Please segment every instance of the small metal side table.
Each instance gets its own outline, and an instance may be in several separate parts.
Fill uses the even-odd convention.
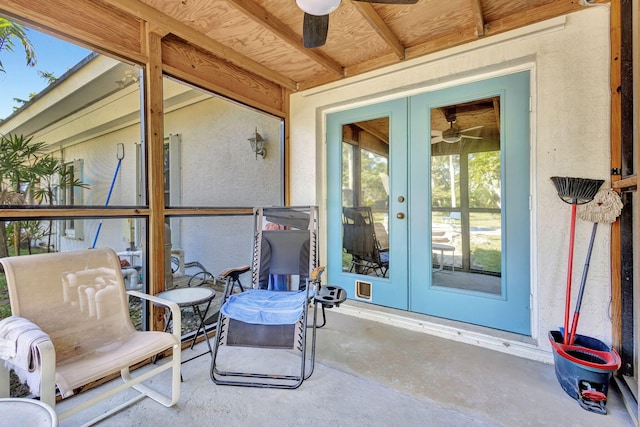
[[[56,412],[48,405],[38,400],[25,398],[0,398],[0,420],[2,426],[9,427],[58,427],[58,418]]]
[[[184,363],[208,353],[212,354],[212,348],[206,330],[205,322],[206,316],[212,301],[215,297],[216,293],[213,289],[204,287],[187,287],[185,288],[179,288],[166,291],[157,294],[158,297],[174,302],[181,308],[187,307],[191,307],[199,320],[196,332],[192,339],[191,348],[195,345],[196,340],[201,331],[204,335],[208,347],[208,351],[181,362]],[[165,325],[165,332],[167,332],[171,323],[172,318],[171,313]],[[199,305],[206,304],[205,310],[201,311]]]
[[[432,243],[432,250],[436,251],[440,251],[440,267],[435,271],[440,271],[444,270],[444,251],[448,251],[451,252],[452,259],[451,264],[451,271],[456,271],[454,270],[455,258],[455,246],[447,244],[437,243]]]

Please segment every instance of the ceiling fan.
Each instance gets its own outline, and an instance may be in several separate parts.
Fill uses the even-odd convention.
[[[341,4],[341,0],[296,0],[298,7],[304,11],[303,32],[303,43],[305,48],[316,48],[324,45],[326,41],[328,31],[329,15],[332,12]],[[369,3],[392,4],[415,4],[419,0],[354,0]]]
[[[477,136],[467,135],[467,133],[481,128],[484,126],[476,126],[472,127],[462,130],[458,129],[458,127],[454,125],[455,121],[454,119],[448,123],[450,123],[450,127],[444,131],[434,130],[431,131],[431,144],[435,144],[440,142],[453,143],[459,142],[462,138],[473,139],[479,140],[484,138]]]

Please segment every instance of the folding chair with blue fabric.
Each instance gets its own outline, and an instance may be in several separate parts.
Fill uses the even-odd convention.
[[[325,324],[324,309],[337,306],[346,299],[346,292],[341,288],[333,286],[321,286],[321,275],[324,268],[317,266],[318,240],[317,207],[307,207],[274,207],[254,209],[254,233],[252,265],[228,270],[223,273],[227,280],[218,321],[218,329],[215,340],[211,368],[211,377],[215,384],[283,388],[298,388],[312,373],[314,368],[316,328]],[[236,293],[239,275],[251,269],[252,285],[250,289]],[[253,361],[258,359],[260,363],[249,367],[242,355],[247,353],[251,347]],[[321,308],[323,316],[322,324],[318,325],[318,304]],[[311,350],[308,355],[307,328],[313,330],[309,337]],[[313,307],[312,321],[308,321],[310,303]],[[276,363],[279,355],[283,364]]]

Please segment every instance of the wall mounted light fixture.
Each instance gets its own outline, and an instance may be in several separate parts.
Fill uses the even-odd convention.
[[[266,150],[265,146],[266,140],[258,132],[256,127],[254,135],[248,139],[251,145],[252,151],[256,154],[256,160],[259,154],[263,159],[266,155]]]

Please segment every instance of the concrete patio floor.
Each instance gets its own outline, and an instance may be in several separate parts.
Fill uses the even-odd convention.
[[[634,426],[615,387],[609,389],[606,416],[584,410],[562,390],[556,379],[553,365],[532,360],[346,314],[357,312],[357,306],[346,302],[341,308],[327,311],[328,325],[318,331],[315,373],[296,390],[265,389],[215,385],[209,378],[210,357],[205,355],[182,365],[183,382],[181,399],[175,407],[166,408],[148,398],[101,422],[99,426],[246,426],[590,426]],[[83,421],[104,411],[124,399],[120,396],[109,400],[75,417],[60,423],[62,427],[80,425]],[[205,343],[199,343],[194,350],[183,351],[183,360],[206,349]],[[60,403],[61,408],[88,397],[97,389]],[[168,387],[169,373],[153,381],[157,387]]]

